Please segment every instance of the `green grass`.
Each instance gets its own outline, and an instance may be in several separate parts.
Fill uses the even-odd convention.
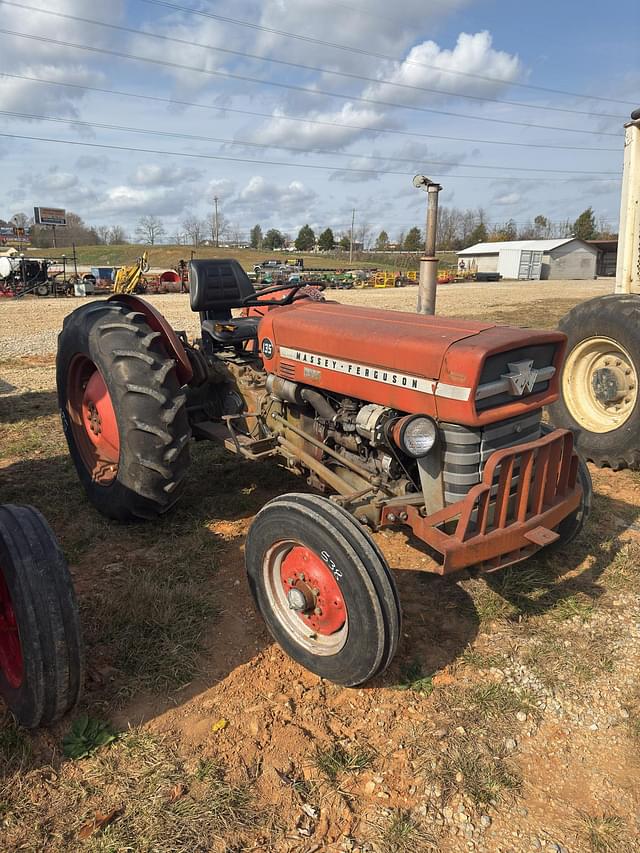
[[[421,694],[426,696],[432,693],[434,688],[431,676],[424,675],[422,663],[418,661],[414,661],[401,666],[400,679],[396,689],[401,690],[407,690]]]
[[[15,724],[14,720],[6,712],[0,719],[0,777],[25,766],[31,757],[32,753],[31,741],[27,732]]]
[[[606,814],[599,816],[584,814],[580,820],[578,831],[590,853],[631,853],[632,849],[628,840],[628,829],[624,821],[619,816]]]
[[[312,763],[328,783],[337,787],[345,775],[359,772],[371,766],[374,758],[373,750],[352,743],[347,749],[341,743],[335,743],[325,747],[317,747],[313,756]]]
[[[458,736],[451,739],[440,756],[433,771],[433,779],[440,783],[444,799],[448,801],[455,791],[463,792],[478,807],[502,801],[508,796],[520,792],[522,781],[520,775],[511,760],[500,747],[491,747],[486,741],[482,741],[473,736]]]
[[[203,582],[155,570],[153,564],[142,560],[136,565],[124,566],[112,575],[112,585],[95,593],[86,605],[86,631],[89,643],[107,644],[113,665],[128,677],[122,687],[127,693],[145,689],[162,692],[180,687],[191,681],[197,669],[198,656],[202,649],[201,639],[207,623],[216,610]]]
[[[84,850],[96,853],[134,850],[138,853],[192,853],[197,850],[217,850],[223,840],[240,845],[245,833],[261,824],[263,817],[269,826],[272,818],[258,813],[249,784],[230,781],[221,766],[212,764],[203,772],[190,768],[168,738],[154,735],[139,729],[132,729],[108,750],[99,752],[83,760],[80,775],[74,762],[63,765],[53,786],[42,784],[47,771],[36,771],[24,789],[8,787],[4,794],[5,808],[3,849],[56,850]],[[111,822],[92,831],[97,816],[115,813]]]
[[[321,267],[349,269],[372,267],[394,269],[417,268],[417,254],[388,255],[380,254],[371,256],[366,253],[356,253],[351,264],[348,253],[315,254],[293,250],[285,252],[264,249],[260,250],[205,246],[199,246],[193,256],[197,258],[220,257],[230,257],[238,259],[247,270],[251,270],[255,264],[269,258],[278,258],[284,262],[288,258],[303,258],[306,267]],[[75,248],[78,265],[107,266],[131,264],[146,250],[151,267],[175,268],[180,259],[190,260],[192,246],[164,245],[146,246],[138,244],[80,246]],[[27,251],[30,256],[59,258],[64,254],[70,259],[73,254],[73,247],[60,247],[56,249],[33,248]],[[456,256],[451,253],[443,253],[442,262],[450,262]]]
[[[402,809],[394,809],[391,813],[381,816],[373,825],[375,829],[375,849],[381,853],[424,853],[437,850],[437,840],[431,832],[426,831],[419,820],[414,816],[410,810]]]

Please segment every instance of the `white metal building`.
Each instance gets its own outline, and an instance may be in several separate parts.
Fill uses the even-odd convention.
[[[533,280],[538,279],[591,279],[596,277],[597,248],[579,239],[570,237],[559,239],[512,241],[479,243],[456,253],[460,263],[463,259],[467,269],[474,269],[478,272],[498,273],[505,279]]]

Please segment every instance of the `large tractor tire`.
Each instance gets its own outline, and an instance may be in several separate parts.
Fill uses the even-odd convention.
[[[149,327],[143,314],[115,301],[96,301],[77,309],[65,319],[58,343],[57,378],[59,405],[68,446],[80,479],[91,501],[100,512],[110,518],[123,521],[154,518],[169,510],[179,498],[188,466],[190,430],[186,409],[186,396],[177,377],[175,363],[166,350],[160,334]]]
[[[561,320],[560,328],[568,337],[568,348],[561,378],[561,398],[549,408],[551,420],[556,426],[570,428],[575,435],[577,448],[584,457],[598,466],[618,470],[626,467],[640,469],[640,395],[638,389],[640,378],[640,295],[608,295],[580,303]]]
[[[315,674],[341,685],[357,687],[385,670],[395,654],[400,633],[401,611],[395,583],[384,558],[371,537],[351,515],[326,498],[304,494],[288,494],[271,500],[257,515],[247,536],[245,557],[249,583],[258,608],[274,638],[292,658]]]
[[[78,700],[83,682],[83,653],[76,601],[68,568],[54,536],[42,515],[34,507],[0,506],[0,694],[19,723],[30,728],[52,723],[74,707]]]

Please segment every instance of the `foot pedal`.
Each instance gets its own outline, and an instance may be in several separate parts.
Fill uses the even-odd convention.
[[[536,545],[542,547],[549,545],[557,541],[561,537],[558,533],[543,526],[539,526],[531,530],[524,534],[524,538]]]

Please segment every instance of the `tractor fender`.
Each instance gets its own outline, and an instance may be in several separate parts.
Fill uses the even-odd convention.
[[[173,329],[164,316],[152,305],[147,301],[138,296],[131,294],[114,294],[108,298],[108,301],[115,301],[125,305],[136,311],[143,313],[150,328],[160,333],[170,356],[176,360],[176,373],[181,384],[188,384],[193,377],[193,369],[183,345]]]

